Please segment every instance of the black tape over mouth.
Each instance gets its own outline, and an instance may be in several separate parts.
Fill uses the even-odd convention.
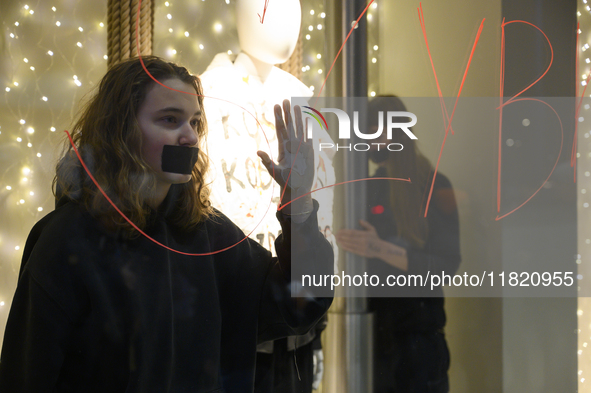
[[[169,145],[164,145],[161,160],[162,171],[166,172],[190,175],[198,159],[198,155],[199,149],[196,147]]]

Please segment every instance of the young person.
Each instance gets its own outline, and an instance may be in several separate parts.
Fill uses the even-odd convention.
[[[316,213],[318,205],[308,194],[313,180],[314,155],[310,141],[304,140],[300,108],[295,107],[295,123],[288,100],[274,108],[279,150],[277,165],[263,152],[258,153],[269,172],[285,192],[284,201],[295,200],[276,213],[283,232],[276,242],[277,258],[242,233],[228,218],[210,206],[207,186],[203,180],[208,165],[205,150],[206,120],[202,111],[203,97],[199,79],[183,68],[153,56],[129,59],[110,68],[72,130],[72,139],[88,169],[88,174],[70,145],[57,167],[54,185],[57,207],[33,227],[25,246],[20,277],[8,320],[0,361],[0,392],[252,392],[257,343],[306,332],[325,314],[331,298],[292,297],[291,288],[299,288],[296,277],[291,277],[291,263],[312,259],[318,274],[331,273],[333,261],[332,249],[317,228]],[[287,178],[294,161],[297,167],[308,167]],[[301,144],[299,156],[292,154],[293,146]],[[90,176],[91,174],[112,202],[103,195]]]

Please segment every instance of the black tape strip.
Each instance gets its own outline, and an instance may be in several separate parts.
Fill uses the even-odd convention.
[[[164,145],[163,148],[161,163],[162,171],[166,172],[182,174],[191,174],[194,167],[198,159],[198,155],[199,149],[196,147],[169,145]]]

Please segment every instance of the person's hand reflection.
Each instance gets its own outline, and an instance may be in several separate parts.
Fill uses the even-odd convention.
[[[376,228],[366,221],[360,219],[359,223],[364,228],[363,230],[349,229],[342,229],[336,233],[336,239],[338,246],[349,252],[368,258],[377,258],[402,270],[406,271],[408,268],[408,262],[406,256],[406,249],[395,244],[380,239],[377,233]]]

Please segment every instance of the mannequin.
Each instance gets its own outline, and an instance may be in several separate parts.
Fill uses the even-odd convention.
[[[211,163],[212,203],[223,211],[248,235],[273,252],[273,242],[280,229],[272,214],[280,200],[279,189],[270,187],[270,179],[259,160],[252,152],[259,150],[270,152],[277,151],[274,126],[272,122],[274,105],[289,97],[311,97],[312,93],[303,83],[290,74],[274,66],[288,60],[297,44],[301,22],[301,8],[299,0],[286,0],[270,2],[264,11],[265,2],[260,0],[237,0],[236,13],[238,35],[241,51],[236,57],[222,52],[216,56],[201,77],[205,96],[204,107],[208,121],[208,153]],[[294,350],[296,350],[297,372],[302,373],[302,364],[312,363],[310,347],[314,344],[317,370],[322,369],[319,341],[320,327],[316,339],[314,329],[306,336],[290,337],[286,340],[264,343],[258,348],[261,367],[257,364],[257,385],[262,380],[265,387],[257,386],[259,392],[270,392],[271,386],[275,385],[274,391],[286,391],[287,386],[291,387],[306,382],[305,378],[295,377],[295,381],[276,381],[269,375],[273,373],[272,365],[282,361],[276,356],[284,357],[289,366],[294,366]],[[332,233],[332,218],[333,190],[330,188],[312,195],[321,203],[318,215],[319,225],[336,251],[336,242]],[[312,190],[334,183],[335,179],[332,158],[322,151],[316,164],[317,177]],[[333,143],[328,134],[314,133],[316,151],[319,142]],[[315,388],[317,388],[322,374],[317,372]],[[270,365],[270,369],[264,370],[263,359]],[[230,162],[222,160],[228,156],[236,158]],[[305,359],[306,349],[310,350],[310,359]],[[285,388],[276,384],[286,382]],[[304,391],[311,391],[311,387],[304,387]]]

